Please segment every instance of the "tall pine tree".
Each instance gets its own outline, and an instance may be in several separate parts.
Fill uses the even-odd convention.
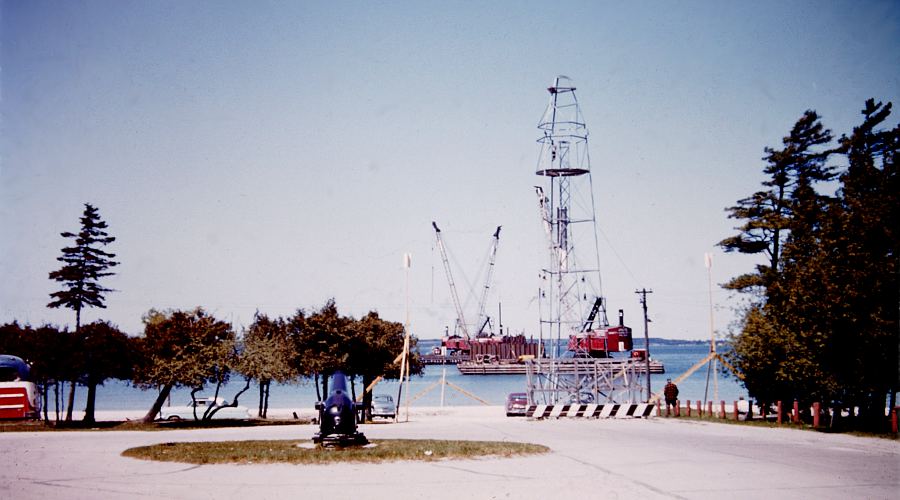
[[[81,229],[78,234],[67,232],[60,233],[62,237],[74,239],[74,246],[63,247],[61,256],[56,259],[64,264],[60,269],[49,273],[49,278],[62,284],[62,290],[49,294],[53,300],[46,307],[53,308],[65,307],[76,311],[76,336],[80,333],[82,308],[89,307],[105,308],[104,294],[113,291],[98,284],[100,279],[114,274],[109,269],[120,264],[112,259],[116,256],[101,249],[116,240],[106,232],[107,224],[100,217],[98,209],[87,202],[81,219]],[[66,416],[66,420],[71,422],[76,380],[71,381]]]

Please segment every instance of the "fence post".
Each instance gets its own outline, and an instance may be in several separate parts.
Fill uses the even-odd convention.
[[[713,402],[708,400],[707,405],[707,414],[709,418],[713,418],[714,415],[713,410]]]
[[[722,419],[726,419],[725,403],[724,400],[720,400],[720,407],[719,418]]]
[[[778,425],[782,425],[783,412],[782,401],[779,400],[777,403],[777,416],[776,421]]]
[[[900,406],[894,408],[893,407],[891,423],[892,421],[892,432],[895,434],[899,433],[898,432],[898,411],[900,411]]]
[[[738,422],[739,418],[738,402],[734,401],[733,404],[733,413],[734,421]]]
[[[687,400],[686,405],[687,417],[691,417],[691,400]]]
[[[661,415],[661,404],[660,400],[657,400],[656,403],[657,416],[660,417]]]
[[[697,416],[702,418],[703,414],[701,403],[700,399],[699,401],[698,399],[696,402],[697,414],[699,415]]]
[[[814,428],[818,428],[820,424],[820,403],[818,402],[814,402],[813,405],[813,426]]]
[[[792,416],[792,423],[797,424],[799,423],[799,403],[796,399],[793,403]]]

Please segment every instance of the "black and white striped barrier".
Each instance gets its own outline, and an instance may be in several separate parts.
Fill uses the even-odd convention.
[[[645,403],[636,404],[566,404],[544,405],[530,405],[526,411],[526,417],[535,419],[571,417],[576,418],[646,418],[652,415],[656,405]]]

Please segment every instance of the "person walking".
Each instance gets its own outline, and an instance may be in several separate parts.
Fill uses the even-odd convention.
[[[669,411],[670,405],[673,409],[673,413],[674,411],[677,416],[677,398],[679,391],[676,384],[673,383],[671,379],[667,379],[667,383],[664,389],[664,395],[666,402],[666,415],[669,416]]]

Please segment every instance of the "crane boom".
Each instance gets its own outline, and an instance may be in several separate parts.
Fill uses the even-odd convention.
[[[453,300],[457,315],[457,321],[463,333],[465,339],[469,339],[468,327],[464,317],[463,311],[459,299],[455,283],[453,279],[450,265],[441,235],[441,231],[433,220],[432,224],[436,234],[436,240],[442,259],[445,271],[450,288],[452,301]]]
[[[488,322],[488,318],[485,317],[485,308],[488,291],[491,285],[496,255],[499,243],[499,234],[502,226],[498,226],[493,236],[489,257],[489,265],[486,280],[479,305],[478,324],[481,324],[477,333],[479,336],[483,333],[484,329]]]

